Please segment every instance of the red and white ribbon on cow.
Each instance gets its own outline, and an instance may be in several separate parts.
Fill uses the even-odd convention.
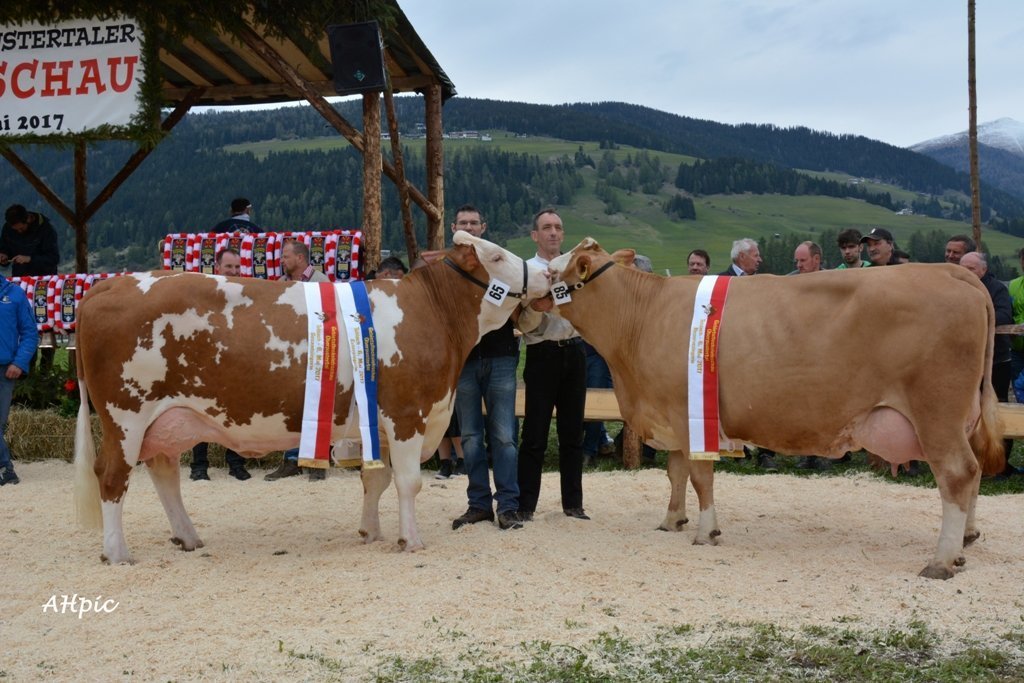
[[[301,466],[325,468],[330,466],[329,456],[333,421],[339,350],[339,333],[336,302],[333,285],[328,282],[302,284],[307,306],[308,347],[304,403],[301,428],[298,462]]]
[[[730,282],[732,278],[723,276],[705,276],[700,280],[695,297],[687,357],[688,377],[689,433],[690,458],[697,460],[718,460],[721,455],[733,455],[742,453],[722,432],[719,413],[719,364],[718,349],[719,335]]]

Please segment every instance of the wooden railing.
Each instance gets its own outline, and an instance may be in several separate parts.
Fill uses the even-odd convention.
[[[587,389],[585,420],[623,421],[613,389]],[[999,403],[999,415],[1003,422],[1003,433],[1005,438],[1024,438],[1024,405],[1013,403]],[[623,463],[628,468],[639,467],[641,440],[624,425],[623,452]],[[521,383],[517,389],[515,409],[518,417],[525,416],[525,387]]]

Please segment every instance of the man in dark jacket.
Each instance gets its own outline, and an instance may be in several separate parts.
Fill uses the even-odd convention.
[[[26,295],[20,287],[0,275],[0,434],[6,431],[15,380],[27,373],[38,342],[38,334],[34,316]],[[20,480],[15,473],[5,438],[0,436],[0,485],[17,484]]]
[[[0,265],[11,264],[13,276],[57,275],[57,269],[60,258],[59,253],[57,235],[50,221],[40,213],[28,212],[24,206],[15,204],[6,209],[5,222],[0,233]]]
[[[1013,311],[1012,300],[1007,286],[997,279],[993,273],[988,270],[987,259],[984,253],[976,251],[965,253],[961,258],[959,264],[978,276],[991,297],[995,312],[995,325],[1013,324]],[[996,334],[994,340],[991,379],[993,388],[1000,402],[1008,402],[1009,387],[1012,380],[1011,373],[1011,345],[1008,335]],[[1007,462],[1002,476],[1017,474],[1017,470]],[[1008,459],[1014,443],[1010,438],[1003,441]]]

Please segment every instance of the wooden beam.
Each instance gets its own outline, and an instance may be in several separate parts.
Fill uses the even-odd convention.
[[[384,92],[384,99],[387,116],[390,141],[395,170],[400,182],[396,183],[399,193],[400,205],[408,257],[408,264],[410,269],[414,260],[418,257],[419,253],[411,211],[408,184],[406,180],[401,142],[393,96],[391,89],[387,87]]]
[[[232,35],[219,35],[221,41],[249,66],[256,71],[264,78],[273,83],[280,83],[287,80],[277,71],[257,52],[248,47],[244,41],[240,42]]]
[[[325,119],[362,153],[364,149],[364,136],[350,124],[294,69],[275,52],[252,28],[245,26],[238,31],[238,37],[258,55],[287,82],[297,89]]]
[[[0,145],[0,153],[32,186],[69,224],[74,225],[75,221],[74,213],[56,194],[10,147]]]
[[[213,84],[173,54],[162,48],[158,51],[161,63],[173,70],[193,84],[198,86],[209,87]]]
[[[144,148],[140,147],[125,163],[118,172],[85,208],[84,213],[84,219],[88,220],[112,197],[115,192],[155,148]],[[165,133],[170,132],[202,96],[203,88],[194,88],[187,93],[185,97],[181,98],[174,110],[161,122],[161,128]]]
[[[84,140],[79,139],[75,141],[74,156],[75,220],[72,224],[75,231],[76,254],[75,261],[77,273],[88,273],[88,230],[85,215],[86,205],[88,200],[87,175],[87,146]]]
[[[304,79],[308,81],[317,81],[326,80],[327,75],[310,61],[303,51],[290,40],[286,39],[282,40],[271,36],[265,36],[264,38],[268,45]]]
[[[304,94],[291,85],[286,83],[239,85],[238,84],[218,85],[205,88],[204,100],[218,100],[228,102],[239,99],[266,100],[286,98],[302,98]],[[166,84],[162,91],[165,102],[173,103],[178,101],[194,89],[190,87],[180,88],[171,84]],[[333,81],[309,82],[310,87],[320,95],[324,97],[335,95]]]
[[[252,82],[218,54],[201,42],[189,36],[184,39],[183,44],[192,52],[215,68],[222,74],[234,83],[241,85],[250,85]]]
[[[441,112],[442,102],[440,84],[434,83],[424,91],[425,105],[425,116],[427,135],[425,147],[426,165],[426,179],[428,200],[436,209],[436,213],[427,215],[427,249],[432,250],[444,249],[444,230],[443,221],[444,217],[443,146],[443,128]]]
[[[363,93],[363,124],[365,147],[363,151],[363,216],[360,264],[364,273],[374,270],[379,266],[382,234],[382,191],[381,182],[382,160],[381,139],[380,96],[378,92]]]

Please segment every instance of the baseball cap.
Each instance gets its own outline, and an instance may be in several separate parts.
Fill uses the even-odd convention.
[[[863,243],[869,240],[886,240],[890,242],[894,242],[894,239],[891,233],[887,229],[875,227],[868,233],[861,238],[860,242]]]

